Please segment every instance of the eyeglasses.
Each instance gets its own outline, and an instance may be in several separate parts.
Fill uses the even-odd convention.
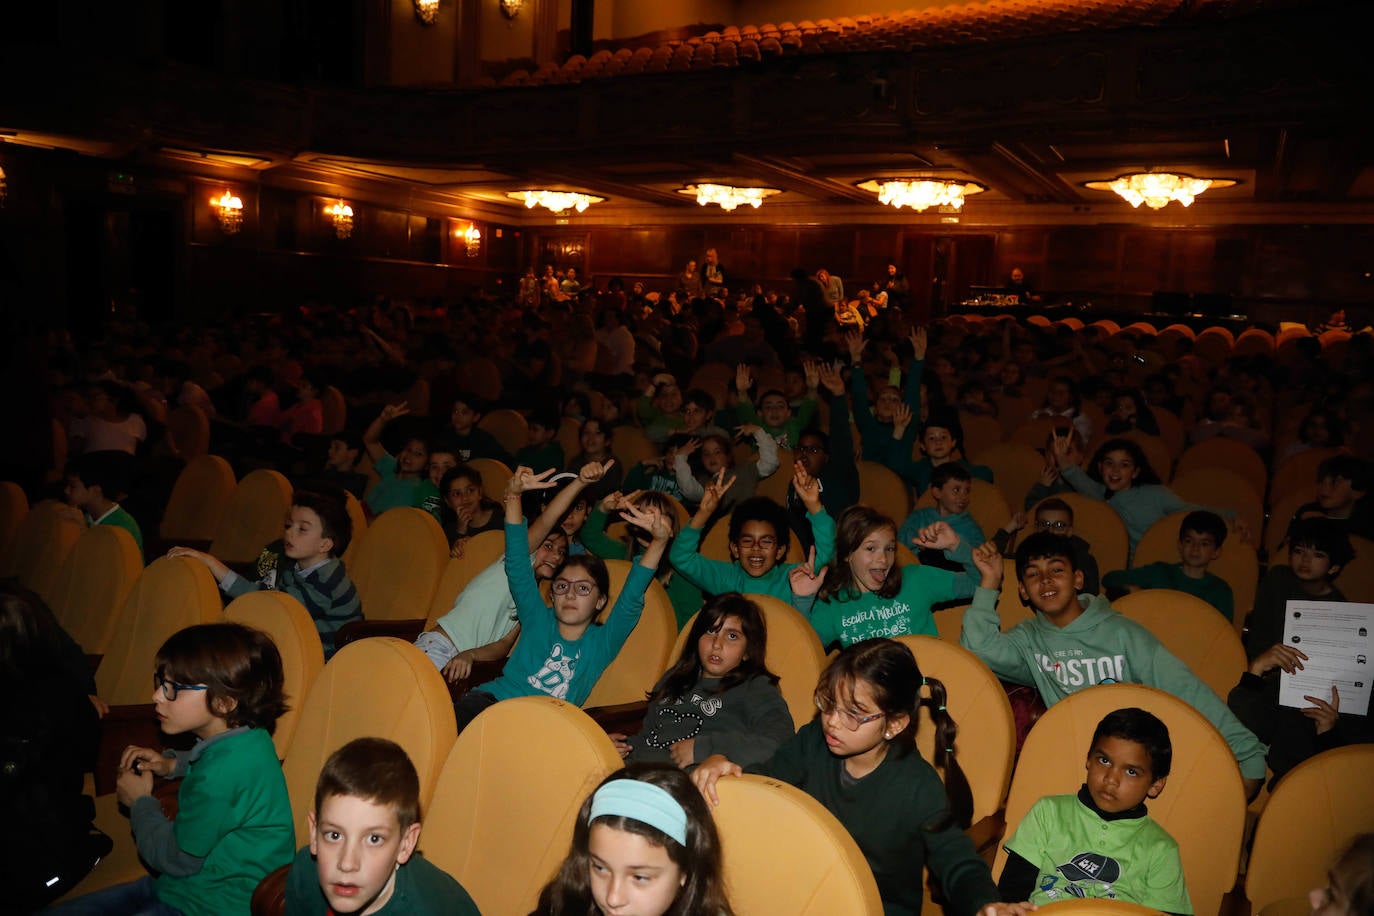
[[[1071,527],[1072,523],[1064,521],[1046,521],[1036,520],[1035,525],[1037,530],[1058,532],[1066,530]]]
[[[591,595],[596,587],[595,583],[587,580],[572,581],[564,579],[555,579],[551,585],[551,591],[557,595],[565,595],[571,588],[577,597],[586,597]]]
[[[865,716],[861,716],[849,710],[831,704],[818,697],[814,700],[817,707],[823,717],[838,713],[841,722],[849,731],[857,731],[863,724],[882,718],[885,714],[881,712]]]
[[[766,536],[756,538],[748,536],[741,536],[737,541],[738,547],[745,548],[758,547],[767,550],[773,550],[778,544],[778,540],[776,537]]]
[[[821,454],[825,452],[824,447],[813,445],[800,445],[796,447],[795,451],[805,454]]]
[[[176,701],[179,691],[204,691],[208,689],[208,685],[191,685],[179,683],[165,679],[162,674],[159,672],[154,674],[153,680],[155,689],[161,690],[163,697],[169,701]]]

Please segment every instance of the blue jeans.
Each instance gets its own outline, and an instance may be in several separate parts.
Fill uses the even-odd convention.
[[[184,916],[180,911],[160,901],[156,895],[155,880],[151,877],[144,877],[135,881],[109,887],[55,906],[43,911],[44,916]]]

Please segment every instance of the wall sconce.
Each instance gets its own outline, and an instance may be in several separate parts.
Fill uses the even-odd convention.
[[[232,235],[238,233],[241,227],[243,219],[243,204],[241,198],[233,195],[227,188],[223,195],[217,198],[212,198],[211,204],[214,209],[222,231],[227,235]]]
[[[480,252],[482,238],[482,234],[474,223],[470,223],[468,228],[462,234],[467,258],[474,258],[478,256]]]
[[[325,210],[326,215],[332,218],[337,239],[347,239],[351,236],[354,213],[352,208],[341,199]]]
[[[499,6],[502,13],[507,19],[513,19],[517,17],[521,11],[524,5],[524,0],[499,0]]]
[[[424,25],[431,26],[435,24],[440,0],[413,0],[413,4],[416,16]]]
[[[6,175],[3,167],[0,167],[0,208],[3,208],[7,195],[7,184]]]

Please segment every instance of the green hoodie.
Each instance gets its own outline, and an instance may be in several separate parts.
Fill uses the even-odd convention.
[[[964,616],[960,641],[1003,679],[1035,686],[1048,706],[1078,690],[1101,683],[1137,683],[1161,689],[1190,704],[1216,727],[1234,752],[1244,778],[1264,778],[1266,747],[1238,720],[1221,699],[1182,662],[1173,655],[1146,628],[1115,611],[1105,597],[1078,595],[1084,613],[1065,627],[1057,626],[1041,613],[1002,634],[996,607],[999,591],[979,587]]]

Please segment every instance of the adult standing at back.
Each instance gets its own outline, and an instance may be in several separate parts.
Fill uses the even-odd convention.
[[[705,253],[701,273],[702,294],[707,297],[720,297],[726,292],[726,275],[723,267],[719,262],[718,251],[714,248],[708,248]]]

